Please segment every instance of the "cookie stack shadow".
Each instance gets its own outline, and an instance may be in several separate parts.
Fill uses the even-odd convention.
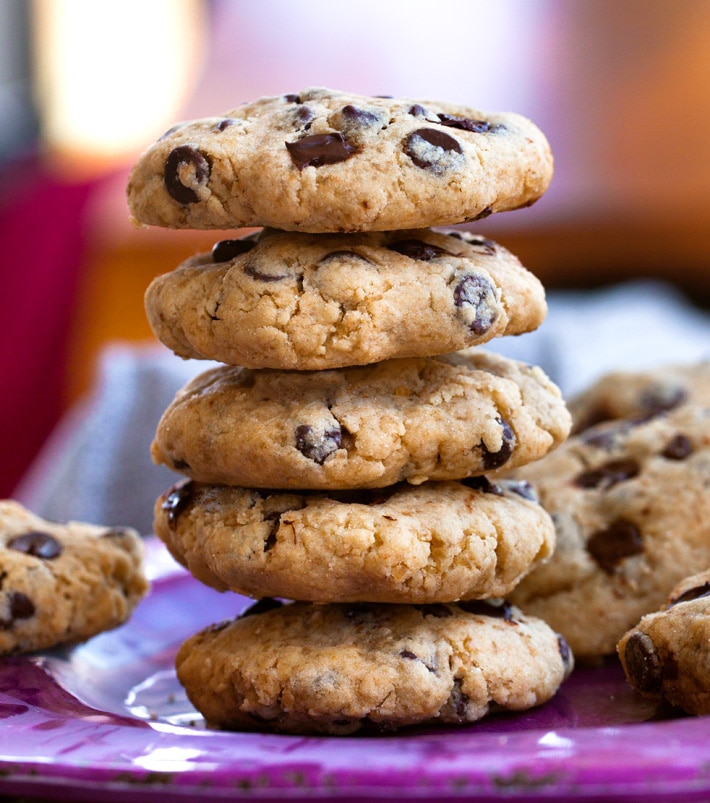
[[[244,105],[228,115],[176,126],[141,157],[129,181],[129,204],[138,222],[177,228],[259,227],[246,237],[222,241],[152,283],[146,294],[147,315],[159,341],[182,357],[217,361],[180,391],[157,425],[153,459],[185,476],[155,502],[155,531],[178,561],[206,585],[259,600],[233,621],[215,624],[187,640],[176,657],[178,678],[209,725],[229,728],[348,734],[362,728],[392,729],[421,723],[466,724],[498,709],[523,710],[550,699],[573,666],[565,640],[542,620],[525,614],[504,599],[531,569],[547,560],[554,549],[555,527],[528,482],[505,478],[502,473],[544,457],[568,436],[571,420],[558,390],[541,370],[485,351],[481,345],[497,337],[525,334],[543,323],[546,310],[542,284],[502,246],[470,231],[430,228],[460,223],[531,203],[544,192],[553,169],[544,136],[527,121],[429,102],[364,97],[318,89]],[[238,169],[239,153],[263,165],[259,175]],[[388,212],[363,219],[384,193]],[[249,193],[264,195],[260,212]]]

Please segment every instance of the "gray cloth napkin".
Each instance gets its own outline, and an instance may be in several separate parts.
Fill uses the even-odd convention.
[[[153,508],[156,498],[180,476],[151,462],[149,448],[159,418],[179,388],[192,377],[215,364],[203,361],[183,361],[159,346],[139,346],[117,343],[107,346],[99,359],[95,391],[63,420],[17,490],[16,498],[37,514],[56,521],[77,520],[112,526],[132,526],[145,535],[152,531]],[[541,367],[558,385],[568,399],[603,373],[619,369],[633,370],[710,359],[710,315],[692,306],[676,289],[662,283],[638,282],[593,292],[553,292],[548,294],[549,314],[539,330],[522,336],[501,338],[486,344],[484,348]]]

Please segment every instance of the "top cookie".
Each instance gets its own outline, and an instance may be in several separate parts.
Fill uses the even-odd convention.
[[[263,226],[302,232],[349,232],[415,228],[460,223],[532,204],[545,192],[553,174],[553,160],[546,137],[530,120],[513,113],[486,113],[463,106],[437,102],[364,96],[312,87],[300,93],[264,98],[243,105],[222,115],[178,124],[165,134],[140,157],[128,181],[128,202],[134,222],[171,228],[216,229]]]

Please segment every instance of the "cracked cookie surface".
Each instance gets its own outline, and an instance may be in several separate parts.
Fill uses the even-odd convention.
[[[638,624],[622,636],[617,650],[628,681],[639,693],[652,698],[663,699],[693,715],[710,715],[710,569],[684,579],[673,588],[663,608],[643,616]]]
[[[390,730],[421,723],[464,725],[479,720],[492,710],[525,710],[549,700],[572,669],[573,659],[566,643],[546,623],[524,614],[501,600],[444,605],[317,605],[297,603],[274,607],[261,603],[236,620],[207,628],[184,643],[176,658],[177,675],[193,704],[211,725],[231,729],[263,729],[297,733],[349,734],[363,728]]]
[[[309,88],[297,94],[262,98],[218,116],[177,124],[141,155],[130,175],[127,192],[131,214],[136,223],[174,228],[223,229],[257,226],[308,232],[380,231],[452,224],[474,220],[492,213],[530,205],[546,191],[553,174],[553,161],[547,139],[532,122],[515,113],[488,113],[449,103],[361,96],[322,88]]]
[[[314,372],[260,371],[224,366],[205,371],[180,390],[159,421],[152,447],[153,460],[200,482],[262,488],[340,489],[387,486],[403,480],[416,484],[426,481],[456,479],[525,464],[542,456],[565,438],[571,422],[558,388],[537,368],[475,349],[441,357],[392,360],[369,366]]]
[[[710,406],[686,403],[648,419],[618,419],[603,423],[570,437],[558,450],[536,463],[511,473],[532,483],[555,523],[557,538],[555,554],[546,565],[532,571],[511,594],[510,599],[530,613],[541,617],[566,636],[577,658],[595,659],[615,652],[618,639],[645,614],[658,609],[673,586],[683,578],[710,565],[710,541],[707,528],[710,512]]]
[[[35,651],[83,641],[101,632],[118,626],[127,620],[135,606],[149,589],[143,570],[143,545],[137,532],[124,528],[111,528],[76,522],[63,524],[47,521],[31,513],[18,503],[3,499],[0,503],[0,655]]]
[[[383,489],[324,493],[263,491],[182,481],[165,492],[155,504],[155,532],[173,554],[197,579],[221,591],[229,590],[255,597],[277,597],[318,602],[355,602],[426,603],[505,596],[533,566],[547,559],[554,548],[554,526],[529,485],[505,480],[492,482],[481,476],[465,482],[429,483],[418,486],[402,484]]]
[[[242,367],[312,370],[367,364],[398,357],[427,356],[455,351],[499,337],[532,331],[541,324],[547,311],[543,286],[510,252],[492,241],[469,232],[422,230],[342,235],[307,235],[268,230],[239,239],[218,242],[211,253],[195,256],[176,269],[153,280],[144,301],[149,322],[158,339],[182,358],[209,359]]]

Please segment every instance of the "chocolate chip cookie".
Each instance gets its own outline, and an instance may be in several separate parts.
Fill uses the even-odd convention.
[[[185,642],[176,656],[177,675],[192,702],[210,725],[230,729],[264,729],[297,733],[349,734],[364,728],[391,730],[420,723],[467,724],[480,719],[491,711],[528,709],[549,700],[572,669],[573,658],[566,643],[543,622],[528,616],[501,600],[444,605],[381,605],[371,604],[315,605],[300,602],[281,606],[263,601],[240,618],[205,629]]]
[[[540,369],[475,349],[441,357],[392,360],[368,366],[313,372],[257,370],[221,366],[205,371],[186,385],[162,415],[152,447],[153,460],[200,482],[261,488],[340,489],[387,486],[403,480],[416,484],[429,480],[456,479],[524,464],[543,455],[564,439],[571,423],[559,390]]]
[[[663,699],[693,715],[710,715],[710,569],[683,580],[672,590],[665,605],[659,610],[644,616],[636,626],[623,635],[618,646],[618,651],[628,682],[644,696]]]
[[[526,483],[504,480],[493,482],[479,476],[462,482],[426,483],[415,487],[405,483],[385,489],[332,492],[263,491],[182,481],[165,492],[155,504],[155,532],[176,558],[199,580],[221,591],[229,590],[255,597],[278,597],[319,602],[352,602],[427,603],[505,596],[533,566],[549,557],[554,546],[554,527],[549,516],[537,502],[533,489]]]
[[[143,547],[138,534],[130,529],[117,529],[76,522],[61,524],[47,521],[31,513],[18,503],[4,499],[0,504],[0,655],[29,652],[82,641],[125,622],[148,588],[142,565]]]
[[[538,328],[547,313],[543,285],[507,250],[490,240],[468,232],[423,230],[342,235],[307,235],[268,230],[239,239],[217,242],[211,253],[194,256],[178,268],[155,279],[146,292],[146,312],[158,340],[183,358],[205,358],[243,367],[317,370],[372,363],[395,357],[428,356],[462,349],[500,336],[520,334]]]
[[[551,513],[557,530],[557,547],[549,563],[531,572],[511,594],[511,600],[532,614],[541,617],[566,636],[577,657],[593,659],[614,652],[621,636],[645,614],[658,609],[671,589],[679,580],[710,565],[710,542],[707,523],[710,519],[710,407],[687,403],[648,419],[620,419],[591,427],[568,439],[556,452],[513,473],[519,479],[526,479],[537,488],[543,506]]]
[[[176,124],[139,158],[129,178],[127,192],[132,218],[138,223],[172,228],[217,229],[267,226],[290,231],[317,232],[381,231],[456,224],[532,204],[546,191],[553,173],[553,161],[547,139],[532,122],[515,113],[488,113],[449,103],[363,96],[321,88],[309,88],[299,93],[263,98],[240,106],[220,116]]]
[[[673,409],[686,402],[710,405],[710,360],[696,363],[683,363],[661,366],[656,369],[636,372],[616,371],[605,374],[589,387],[569,401],[569,408],[573,418],[573,432],[578,432],[604,421],[622,418],[647,418]]]

